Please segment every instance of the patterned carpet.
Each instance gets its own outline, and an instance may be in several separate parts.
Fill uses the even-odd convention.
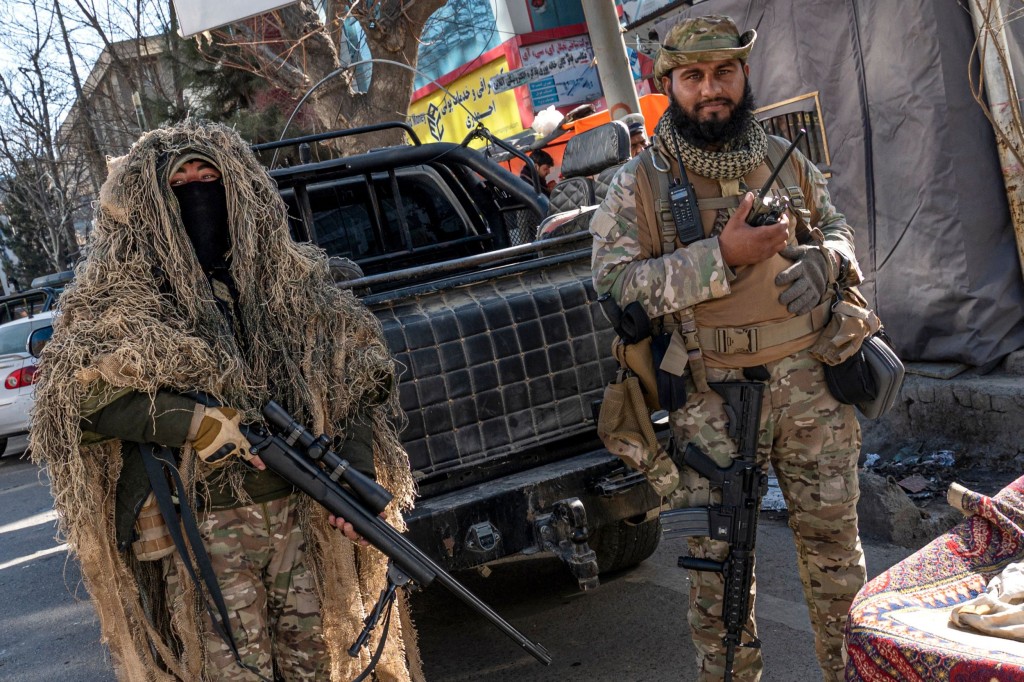
[[[847,682],[1005,682],[1024,680],[1024,643],[983,635],[949,626],[949,609],[982,593],[990,579],[1010,564],[1024,559],[1024,475],[991,498],[974,493],[964,495],[963,508],[973,514],[944,535],[866,584],[854,601],[847,630],[849,657],[846,669]]]

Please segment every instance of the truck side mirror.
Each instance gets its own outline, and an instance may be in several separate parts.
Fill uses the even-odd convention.
[[[46,326],[33,331],[29,337],[28,346],[29,353],[35,358],[39,358],[43,349],[52,336],[53,332],[52,326]]]

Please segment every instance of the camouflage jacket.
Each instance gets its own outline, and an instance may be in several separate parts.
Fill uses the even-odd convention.
[[[652,318],[668,315],[732,293],[730,283],[736,275],[723,261],[717,237],[709,237],[655,258],[641,236],[652,226],[658,231],[654,196],[659,184],[648,179],[638,156],[626,163],[613,180],[604,201],[595,213],[589,226],[594,239],[592,264],[594,283],[598,294],[609,292],[620,305],[636,300],[642,303]],[[795,165],[812,226],[822,230],[825,246],[841,253],[849,260],[850,268],[846,284],[859,284],[862,278],[854,253],[853,232],[843,215],[832,205],[824,175],[805,157],[796,150],[791,160]]]
[[[196,401],[173,392],[162,390],[153,395],[132,390],[118,392],[116,399],[104,404],[92,400],[84,406],[82,422],[83,442],[94,442],[115,437],[123,442],[123,466],[118,480],[115,513],[115,523],[118,548],[125,551],[134,539],[133,524],[150,489],[150,485],[140,451],[140,443],[156,443],[176,450],[185,444],[196,407]],[[374,477],[372,453],[373,434],[370,426],[354,421],[347,429],[348,436],[340,453],[359,471]],[[262,471],[253,469],[245,474],[244,487],[253,503],[268,502],[295,492],[293,486],[269,469]],[[209,499],[204,500],[204,508],[213,510],[237,507],[243,504],[227,486],[219,485],[214,478],[210,481]]]

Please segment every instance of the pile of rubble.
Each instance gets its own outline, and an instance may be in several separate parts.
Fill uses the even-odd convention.
[[[974,459],[950,450],[927,451],[921,444],[909,444],[887,459],[871,454],[867,455],[859,472],[861,494],[858,510],[862,535],[912,548],[920,548],[964,519],[960,513],[947,504],[946,495],[950,484],[955,481],[979,493],[993,495],[1020,474],[1001,472],[978,466]]]
[[[1020,474],[995,471],[979,466],[973,459],[952,450],[927,450],[922,443],[911,443],[886,458],[873,454],[863,455],[859,470],[860,496],[858,511],[861,536],[916,549],[921,547],[959,523],[964,517],[947,504],[946,495],[951,483],[957,482],[974,491],[992,496]],[[786,506],[773,471],[769,470],[768,490],[762,500],[761,510],[767,514],[785,516]]]
[[[900,450],[888,460],[884,461],[876,454],[868,454],[863,464],[864,469],[894,482],[907,493],[908,498],[920,504],[925,503],[937,497],[944,498],[949,484],[956,480],[958,467],[955,452],[948,450],[942,450],[931,452],[921,452],[921,445],[909,445]]]

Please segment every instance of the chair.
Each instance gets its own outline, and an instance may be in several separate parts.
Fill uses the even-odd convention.
[[[598,204],[603,197],[611,178],[620,165],[630,158],[630,140],[627,126],[619,121],[612,121],[574,136],[567,144],[562,160],[561,171],[563,178],[552,190],[550,198],[550,215]],[[600,180],[594,179],[595,174]]]

